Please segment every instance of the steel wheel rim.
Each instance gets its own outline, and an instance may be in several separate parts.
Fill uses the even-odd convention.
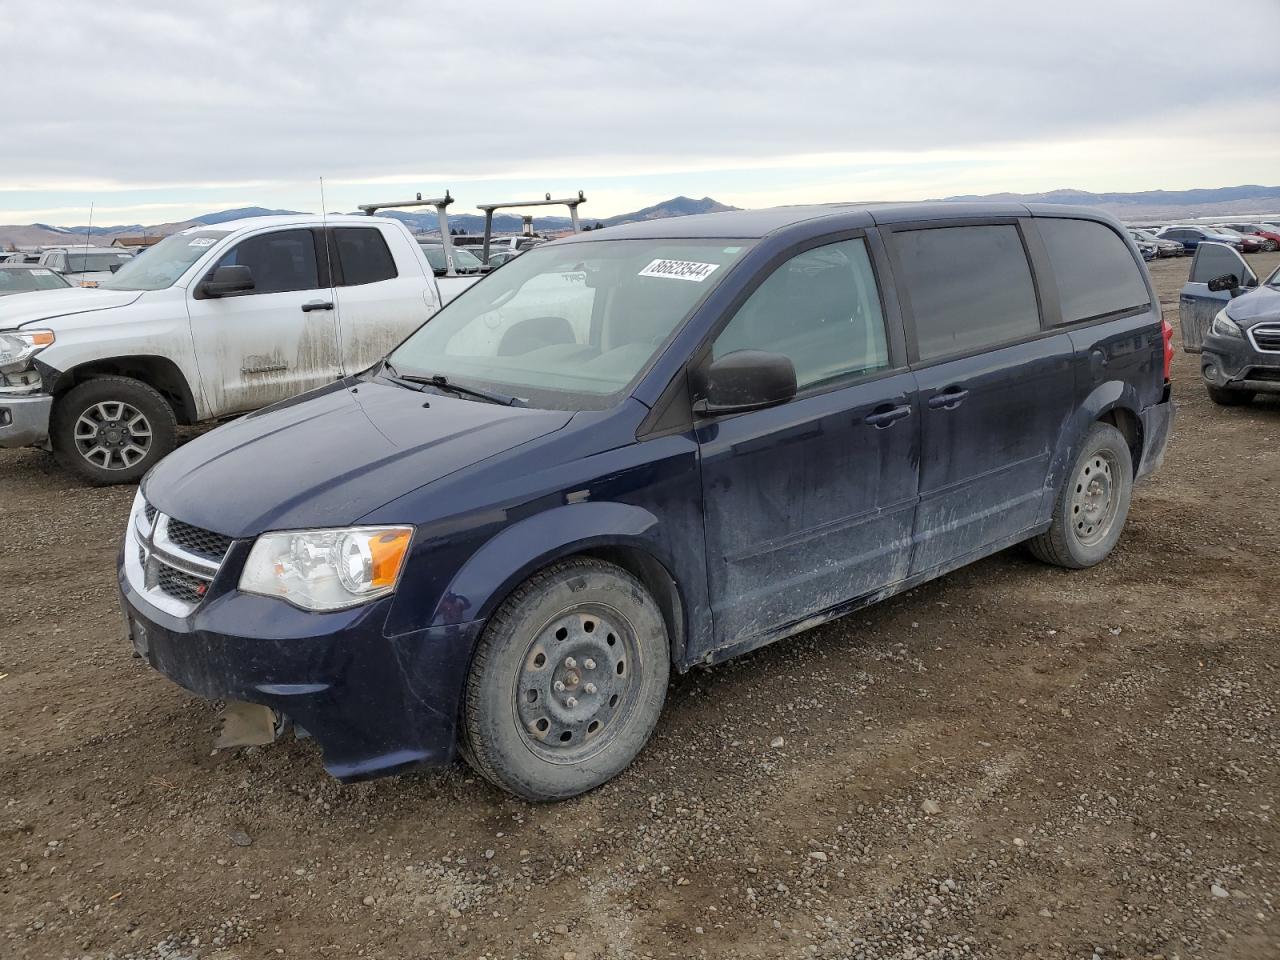
[[[578,764],[595,756],[608,747],[624,727],[638,700],[641,676],[639,646],[633,626],[621,612],[605,604],[580,604],[549,619],[527,646],[513,689],[513,716],[526,747],[538,758],[557,764]]]
[[[130,404],[122,401],[104,401],[93,404],[80,414],[74,426],[74,439],[77,450],[86,461],[101,469],[110,470],[124,470],[135,466],[149,454],[152,443],[152,428],[146,416]]]
[[[1076,476],[1071,502],[1072,510],[1071,520],[1074,533],[1078,541],[1085,546],[1092,546],[1104,540],[1110,532],[1116,517],[1119,505],[1119,492],[1116,480],[1116,462],[1113,456],[1104,450],[1091,455]]]

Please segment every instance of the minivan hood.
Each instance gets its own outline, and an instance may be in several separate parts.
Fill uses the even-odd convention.
[[[1257,322],[1280,320],[1280,289],[1268,286],[1261,286],[1230,300],[1226,309],[1227,315],[1234,321],[1246,328]]]
[[[123,291],[70,287],[71,288],[27,292],[0,298],[0,330],[16,328],[25,324],[48,321],[63,316],[104,310],[128,305],[136,301],[141,295],[141,291]]]
[[[554,431],[568,423],[573,413],[518,408],[427,393],[379,382],[349,379],[260,411],[216,429],[184,445],[159,463],[144,482],[144,497],[160,511],[200,527],[239,539],[271,530],[346,526],[391,500],[467,466]]]

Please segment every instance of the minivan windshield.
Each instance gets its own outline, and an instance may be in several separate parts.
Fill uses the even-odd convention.
[[[616,402],[621,391],[636,379],[661,347],[698,304],[712,291],[755,241],[694,239],[591,240],[532,248],[459,295],[392,353],[389,360],[401,375],[425,377],[443,375],[453,382],[478,386],[526,400],[532,406],[564,410],[603,409]]]
[[[129,260],[109,279],[99,284],[99,289],[147,291],[168,288],[197,260],[209,251],[211,247],[228,235],[226,230],[191,230],[170,236],[149,248],[145,255]]]

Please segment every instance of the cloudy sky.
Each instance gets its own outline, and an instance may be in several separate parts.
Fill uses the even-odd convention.
[[[746,206],[1053,189],[1130,190],[1280,183],[1280,0],[1105,0],[1054,4],[941,0],[759,3],[749,0],[465,3],[226,0],[213,4],[0,0],[0,55],[6,90],[0,128],[0,223],[84,224],[93,202],[95,223],[159,223],[244,204],[319,210],[319,178],[324,176],[329,210],[450,188],[463,210],[477,202],[587,191],[586,215],[608,216],[681,194]]]

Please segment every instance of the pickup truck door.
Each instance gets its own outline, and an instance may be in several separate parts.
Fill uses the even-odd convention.
[[[327,228],[331,239],[330,262],[333,272],[342,373],[349,374],[364,370],[386,355],[440,308],[432,279],[425,269],[412,238],[397,231],[371,226],[338,226]]]
[[[205,277],[223,265],[249,266],[256,287],[247,293],[212,298],[203,295],[200,283],[194,284],[187,297],[192,336],[206,400],[214,417],[253,410],[319,386],[339,376],[339,355],[332,290],[327,283],[327,274],[317,257],[316,232],[308,228],[288,228],[260,232],[240,240],[218,259]]]
[[[1210,291],[1207,285],[1209,280],[1229,274],[1236,275],[1240,287],[1256,287],[1258,279],[1240,254],[1226,244],[1213,242],[1203,242],[1197,246],[1190,270],[1188,281],[1181,290],[1179,300],[1179,317],[1184,351],[1197,353],[1201,351],[1205,335],[1215,315],[1226,306],[1232,296],[1231,290]]]

